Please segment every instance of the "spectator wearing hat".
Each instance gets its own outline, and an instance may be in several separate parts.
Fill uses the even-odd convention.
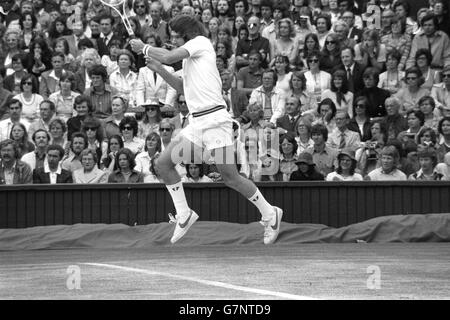
[[[324,175],[317,171],[316,167],[313,161],[313,158],[311,154],[306,152],[302,152],[298,157],[298,161],[297,159],[296,163],[299,169],[291,173],[290,181],[320,181],[324,180]]]
[[[357,166],[357,162],[355,156],[355,151],[347,148],[340,151],[337,157],[338,161],[338,165],[337,169],[333,172],[329,173],[326,177],[326,181],[362,181],[363,179],[362,175],[355,172]]]
[[[145,139],[150,134],[154,132],[159,133],[159,129],[162,118],[161,105],[152,101],[153,100],[147,100],[146,102],[137,108],[138,112],[143,112],[143,117],[138,123],[138,132],[137,136],[141,139]]]
[[[436,166],[438,162],[437,159],[437,154],[436,150],[432,147],[426,147],[419,151],[417,155],[420,165],[420,169],[416,172],[408,176],[408,180],[414,180],[431,181],[442,180],[443,174],[436,171]]]
[[[380,158],[381,167],[375,169],[370,172],[365,178],[366,180],[377,181],[400,181],[407,180],[406,174],[399,170],[397,167],[399,165],[400,157],[399,153],[396,147],[392,145],[384,147],[381,151]]]
[[[316,124],[312,126],[311,133],[311,137],[314,143],[313,147],[309,147],[304,151],[312,155],[313,159],[318,171],[324,176],[333,171],[334,171],[337,166],[337,158],[338,150],[326,145],[326,142],[328,138],[328,131],[325,125],[321,124]]]

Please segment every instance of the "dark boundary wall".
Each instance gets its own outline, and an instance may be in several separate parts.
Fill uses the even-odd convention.
[[[85,185],[69,184],[67,185],[34,185],[4,186],[0,187],[0,228],[20,228],[49,225],[85,223],[121,223],[129,225],[168,222],[167,213],[174,211],[170,196],[163,184],[117,184]],[[296,182],[288,183],[266,182],[257,184],[268,201],[284,209],[284,221],[292,223],[308,223],[323,224],[334,227],[339,227],[381,216],[395,214],[446,213],[450,212],[450,182]],[[239,194],[220,183],[184,184],[189,204],[200,216],[201,220],[222,221],[237,223],[248,223],[260,220],[260,216],[255,207]]]

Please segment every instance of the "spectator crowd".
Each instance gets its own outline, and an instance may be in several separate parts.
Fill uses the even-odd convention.
[[[169,20],[177,15],[190,15],[200,21],[217,54],[216,63],[222,82],[223,96],[228,112],[236,121],[235,159],[240,173],[255,181],[275,181],[450,180],[450,16],[448,0],[429,0],[417,11],[411,9],[408,0],[125,0],[125,5],[117,8],[128,18],[135,36],[152,46],[173,50],[183,45],[185,41],[169,27]],[[0,184],[111,183],[161,183],[153,164],[155,159],[188,124],[191,116],[183,93],[176,90],[148,66],[149,62],[143,55],[133,52],[129,43],[130,37],[118,13],[98,0],[2,0],[0,4]],[[205,156],[201,162],[179,163],[176,168],[183,182],[214,182],[222,180],[211,157]],[[166,71],[180,77],[183,72],[181,63],[165,66]]]

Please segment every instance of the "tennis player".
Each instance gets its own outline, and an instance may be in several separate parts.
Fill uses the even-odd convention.
[[[174,243],[182,237],[199,217],[188,205],[180,177],[175,169],[179,150],[190,150],[193,146],[195,155],[203,154],[203,148],[211,152],[217,167],[226,185],[239,192],[253,203],[259,210],[262,216],[261,222],[264,227],[264,244],[272,244],[278,238],[283,211],[279,208],[269,204],[254,183],[239,174],[234,158],[234,141],[233,120],[227,111],[225,102],[221,93],[221,79],[216,64],[216,54],[210,40],[204,36],[204,28],[200,22],[187,15],[180,15],[170,21],[171,35],[180,46],[172,51],[147,45],[139,39],[134,39],[130,41],[133,51],[144,54],[150,61],[148,65],[151,69],[159,74],[174,88],[180,93],[184,94],[192,118],[189,123],[167,147],[155,162],[156,172],[164,181],[173,201],[177,215],[171,220],[177,224],[170,242]],[[183,60],[183,69],[182,78],[175,76],[164,69],[163,64],[168,65]],[[223,155],[233,155],[227,157]]]

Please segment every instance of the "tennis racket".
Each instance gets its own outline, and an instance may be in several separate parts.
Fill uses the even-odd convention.
[[[129,20],[127,16],[125,15],[126,9],[126,4],[127,0],[100,0],[103,4],[111,8],[117,12],[117,13],[121,18],[128,33],[130,37],[134,37],[134,33]],[[121,13],[119,9],[118,9],[120,5],[123,5],[123,13]]]

